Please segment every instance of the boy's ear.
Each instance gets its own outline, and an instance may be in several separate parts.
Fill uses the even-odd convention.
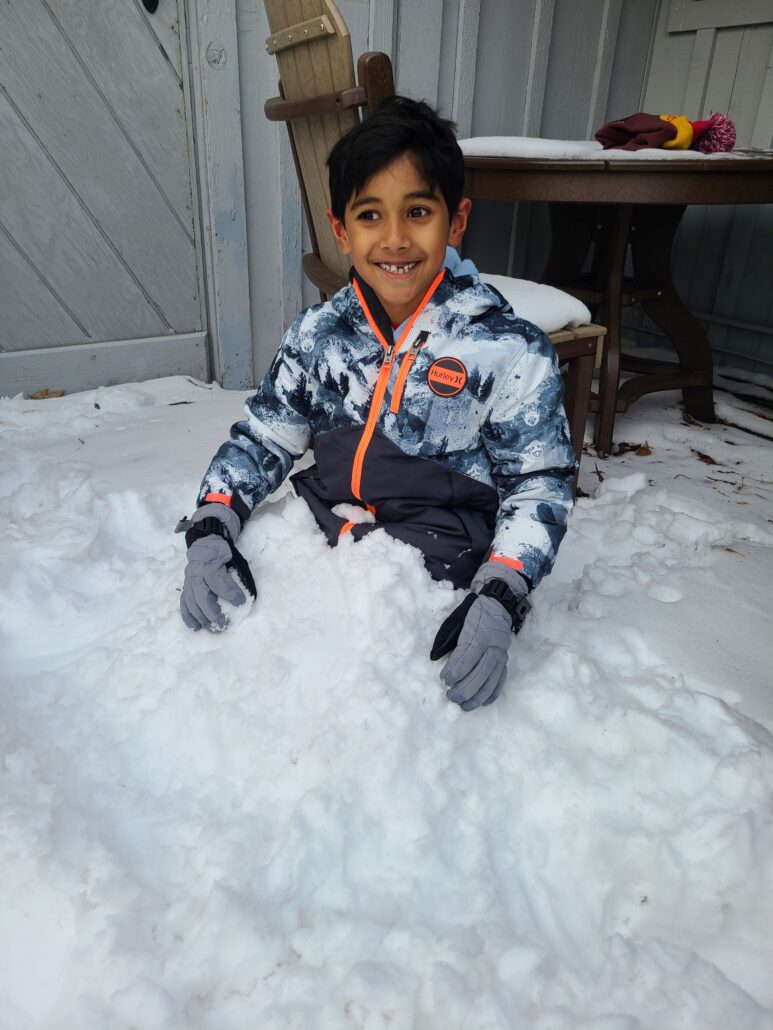
[[[457,246],[461,241],[467,228],[467,224],[471,208],[471,201],[468,197],[461,200],[458,208],[451,218],[448,240],[448,244],[452,246]]]
[[[347,254],[351,252],[351,249],[343,220],[339,219],[333,214],[332,209],[328,208],[325,213],[330,224],[335,238],[342,253]]]

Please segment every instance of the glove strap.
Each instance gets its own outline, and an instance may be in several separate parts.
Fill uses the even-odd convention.
[[[233,542],[229,533],[223,522],[217,517],[211,516],[199,520],[188,528],[185,534],[185,539],[186,547],[190,547],[193,542],[202,537],[210,535],[218,535],[222,537],[233,546]]]
[[[511,618],[512,629],[515,634],[519,631],[527,615],[531,609],[531,605],[525,595],[518,596],[514,594],[503,580],[497,579],[489,579],[478,593],[482,596],[490,596],[496,599],[507,611]]]
[[[222,521],[216,517],[205,517],[194,524],[185,532],[185,543],[188,548],[196,540],[209,535],[217,535],[221,537],[228,543],[231,553],[231,560],[227,563],[226,568],[234,569],[254,600],[257,596],[256,585],[247,561],[232,541],[230,534]]]

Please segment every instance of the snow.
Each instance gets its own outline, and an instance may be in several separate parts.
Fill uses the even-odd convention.
[[[246,396],[180,377],[35,402],[18,398],[0,401],[0,491],[5,529],[0,546],[0,870],[0,1026],[2,1030],[92,1028],[277,1028],[622,1030],[773,1027],[773,713],[770,608],[773,555],[771,424],[758,401],[717,393],[722,422],[708,427],[683,421],[675,393],[649,396],[616,421],[616,439],[636,446],[604,461],[585,455],[578,503],[554,572],[535,593],[533,614],[511,648],[509,679],[497,704],[467,715],[446,700],[428,652],[437,626],[460,597],[430,579],[414,550],[379,533],[329,549],[303,503],[284,488],[253,517],[240,539],[260,592],[222,635],[191,634],[177,615],[185,546],[171,528],[193,503],[200,476]]]
[[[519,317],[531,322],[547,333],[556,332],[567,327],[585,324],[591,322],[591,313],[584,303],[566,292],[545,284],[489,273],[481,273],[480,277],[482,281],[496,288],[505,298]]]
[[[601,143],[594,140],[560,140],[532,137],[508,136],[461,138],[458,145],[466,157],[506,157],[535,159],[590,160],[600,161],[615,160],[629,161],[696,160],[710,161],[731,159],[746,160],[767,156],[765,151],[756,152],[745,150],[707,154],[692,150],[678,150],[658,148],[645,148],[635,151],[614,148],[604,149]]]

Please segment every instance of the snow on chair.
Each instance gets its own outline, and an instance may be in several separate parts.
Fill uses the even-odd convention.
[[[280,72],[279,96],[265,102],[264,111],[269,120],[286,122],[313,250],[302,257],[303,271],[325,300],[347,283],[349,261],[338,249],[324,213],[329,206],[326,159],[334,143],[363,117],[367,117],[382,101],[395,93],[391,62],[387,54],[371,52],[360,55],[355,79],[350,34],[333,0],[264,0],[271,34],[266,41],[267,52],[276,57]],[[565,376],[565,405],[577,461],[581,458],[596,354],[606,330],[589,322],[589,310],[568,294],[545,285],[482,273],[482,279],[499,289],[516,311],[549,334]]]

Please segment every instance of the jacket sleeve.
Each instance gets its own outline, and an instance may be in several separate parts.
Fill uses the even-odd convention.
[[[552,569],[572,505],[572,486],[576,465],[563,403],[563,384],[553,345],[544,334],[535,330],[504,375],[494,395],[481,429],[500,503],[490,561],[502,562],[522,573],[534,587]]]
[[[307,376],[298,360],[297,339],[297,322],[286,333],[281,347],[257,391],[245,404],[246,417],[232,426],[229,440],[222,444],[213,458],[201,484],[197,503],[201,505],[209,500],[223,501],[231,505],[243,522],[264,498],[278,488],[289,473],[295,460],[304,454],[310,444],[312,435],[308,417],[311,395]]]

